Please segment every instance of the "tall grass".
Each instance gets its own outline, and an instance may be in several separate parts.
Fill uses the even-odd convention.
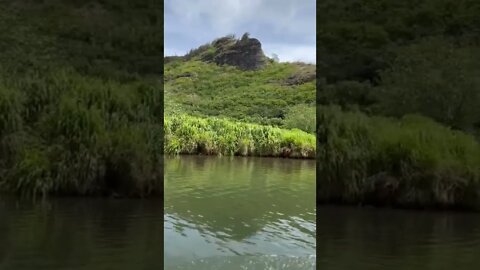
[[[344,112],[334,107],[320,107],[317,127],[318,149],[317,153],[318,165],[317,172],[319,176],[318,187],[318,201],[377,204],[390,204],[400,206],[409,206],[472,207],[480,205],[480,144],[471,136],[461,132],[452,130],[424,117],[413,115],[408,115],[399,120],[380,117],[369,117],[361,113],[351,112]]]
[[[163,126],[162,122],[161,105],[163,101],[161,97],[162,90],[158,82],[145,80],[135,81],[127,84],[82,76],[71,70],[60,70],[48,74],[26,75],[22,78],[14,77],[0,84],[0,152],[0,189],[29,196],[55,194],[90,195],[97,194],[120,193],[126,196],[144,196],[161,193],[161,175]]]
[[[0,1],[0,92],[0,192],[13,192],[29,196],[53,194],[91,195],[119,193],[126,196],[144,196],[161,193],[162,184],[163,116],[163,86],[161,82],[163,50],[163,38],[160,30],[162,9],[158,1],[142,0],[138,1],[114,0],[87,2],[73,0],[57,1]]]
[[[165,154],[195,154],[220,155],[263,156],[301,158],[315,158],[315,136],[300,130],[288,130],[270,126],[265,126],[232,121],[210,117],[211,118],[201,118],[185,115],[166,116],[164,121],[165,129]]]

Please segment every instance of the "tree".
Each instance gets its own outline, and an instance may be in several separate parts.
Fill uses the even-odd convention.
[[[316,110],[315,106],[309,106],[305,104],[299,104],[290,108],[287,113],[284,122],[284,126],[291,129],[296,128],[310,133],[314,133],[316,126]]]
[[[442,38],[430,38],[399,50],[397,59],[392,63],[391,67],[381,74],[380,96],[384,109],[387,113],[399,116],[411,113],[420,113],[455,128],[468,129],[480,120],[480,70],[480,52],[478,48],[472,47],[459,47]]]
[[[278,63],[280,61],[278,55],[274,53],[272,53],[272,57],[273,61]]]

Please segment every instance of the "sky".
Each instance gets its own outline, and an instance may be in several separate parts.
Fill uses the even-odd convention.
[[[191,49],[212,41],[217,38],[230,34],[234,34],[239,38],[246,32],[250,33],[250,37],[259,39],[265,54],[270,57],[275,53],[282,62],[303,61],[301,62],[315,63],[316,59],[316,0],[165,0],[165,34],[164,39],[165,49],[164,56],[183,55]]]

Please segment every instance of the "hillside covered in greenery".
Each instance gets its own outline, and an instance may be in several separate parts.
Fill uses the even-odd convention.
[[[52,0],[38,1],[24,0],[10,1],[0,0],[0,191],[18,193],[30,196],[51,194],[147,196],[160,193],[162,186],[163,97],[162,82],[163,38],[162,34],[163,16],[162,4],[158,1],[142,0],[138,1],[112,0],[100,1]]]
[[[237,40],[234,36],[223,37],[193,50],[183,57],[167,57],[165,61],[165,115],[166,119],[165,150],[167,154],[192,153],[236,155],[303,157],[313,158],[315,151],[315,97],[316,73],[314,65],[302,63],[279,63],[263,55],[259,41],[246,35]]]
[[[318,2],[317,43],[319,73],[317,101],[319,105],[317,130],[318,146],[318,201],[407,206],[471,207],[480,205],[480,149],[478,133],[480,124],[480,19],[480,2],[472,0],[370,1],[344,0],[328,0]]]

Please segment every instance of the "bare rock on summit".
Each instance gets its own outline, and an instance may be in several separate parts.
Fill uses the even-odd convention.
[[[253,70],[261,68],[265,65],[268,59],[263,53],[262,46],[259,40],[254,38],[250,38],[248,33],[245,33],[240,40],[231,35],[219,38],[210,43],[201,46],[192,50],[183,57],[180,58],[187,61],[195,58],[207,62],[212,62],[218,65],[228,65],[235,66],[243,70]],[[178,60],[171,57],[167,61],[173,61]]]
[[[230,37],[226,37],[216,40],[213,44],[217,52],[216,56],[214,58],[214,62],[219,65],[230,65],[238,67],[245,70],[254,70],[263,67],[265,63],[265,57],[259,40],[254,38],[249,38],[248,34],[244,34],[240,40],[235,40]]]

